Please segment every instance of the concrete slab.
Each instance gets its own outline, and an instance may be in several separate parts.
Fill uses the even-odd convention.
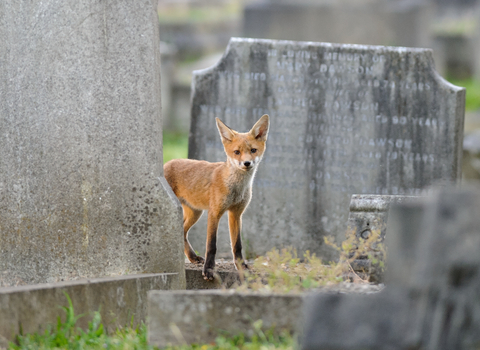
[[[252,323],[262,318],[264,330],[275,326],[275,331],[285,330],[293,332],[300,328],[301,313],[304,297],[303,295],[274,295],[268,294],[215,291],[149,291],[148,296],[148,340],[150,345],[162,347],[171,344],[212,342],[221,331],[231,334],[237,334],[242,332],[248,334],[252,332]]]
[[[65,293],[71,298],[76,315],[87,314],[76,323],[81,327],[86,327],[91,319],[91,313],[100,310],[104,326],[111,332],[118,326],[129,325],[133,317],[134,326],[146,319],[147,303],[147,292],[153,289],[168,290],[178,284],[179,275],[175,273],[168,273],[164,274],[148,274],[88,279],[65,282],[0,288],[0,346],[8,340],[12,340],[22,330],[24,334],[46,330],[47,324],[56,324],[58,315],[64,320],[65,313],[60,306],[69,306]]]
[[[252,292],[248,293],[235,291],[206,290],[202,291],[149,291],[148,296],[148,340],[150,345],[161,347],[170,344],[180,345],[186,343],[208,343],[214,340],[220,334],[235,334],[242,333],[253,336],[253,322],[263,320],[262,329],[267,330],[273,327],[275,332],[279,333],[283,330],[300,335],[303,327],[302,322],[302,309],[307,293],[301,294],[280,294]],[[370,294],[382,290],[383,286],[364,284],[342,283],[337,285],[327,286],[317,290],[326,293]]]

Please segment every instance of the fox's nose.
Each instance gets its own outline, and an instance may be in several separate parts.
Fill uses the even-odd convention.
[[[244,164],[244,166],[249,167],[251,164],[251,162],[249,161],[245,161]]]

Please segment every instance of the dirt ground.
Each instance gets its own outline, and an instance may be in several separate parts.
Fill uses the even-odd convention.
[[[236,270],[235,266],[232,260],[230,259],[216,259],[216,264],[215,268],[217,272],[235,272]],[[196,264],[190,263],[186,258],[185,263],[185,268],[188,269],[197,270],[201,271],[203,267],[203,264]],[[247,262],[247,266],[249,264],[248,260]]]
[[[319,292],[332,293],[365,294],[369,294],[378,292],[384,289],[384,284],[375,284],[363,282],[341,282],[341,283],[324,286],[318,288],[315,290]],[[228,259],[216,259],[216,272],[236,272],[236,269],[232,260]],[[193,264],[185,260],[185,268],[188,269],[200,271],[202,270],[203,266],[202,264]],[[253,262],[247,260],[247,265],[252,266]],[[250,271],[254,272],[251,267],[250,266]]]

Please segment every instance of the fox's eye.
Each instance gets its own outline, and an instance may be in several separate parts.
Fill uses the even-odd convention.
[[[251,149],[251,153],[256,153],[257,149],[253,148]]]
[[[235,155],[239,155],[240,153],[240,151],[239,150],[235,150],[234,153]]]

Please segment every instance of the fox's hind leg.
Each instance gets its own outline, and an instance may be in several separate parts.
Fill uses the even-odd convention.
[[[183,211],[183,216],[184,238],[184,250],[185,254],[191,263],[202,264],[204,263],[204,259],[196,254],[188,240],[188,232],[193,225],[198,221],[201,216],[203,212],[202,210],[193,209],[187,205],[182,203]]]

